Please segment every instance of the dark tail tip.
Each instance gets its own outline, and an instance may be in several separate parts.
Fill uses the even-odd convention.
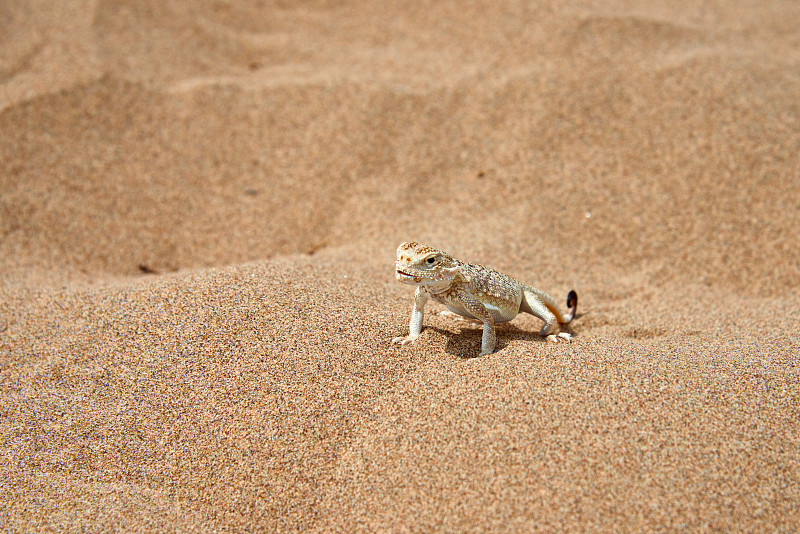
[[[569,317],[570,322],[575,316],[577,308],[578,300],[578,296],[575,290],[571,290],[567,296],[567,305]]]
[[[567,298],[567,308],[572,308],[577,306],[578,298],[578,297],[577,293],[573,290],[572,290],[568,293]]]

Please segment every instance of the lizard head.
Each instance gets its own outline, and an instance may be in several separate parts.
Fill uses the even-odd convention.
[[[398,246],[396,260],[396,277],[399,282],[415,285],[439,285],[443,282],[448,282],[454,280],[457,266],[455,260],[445,252],[414,242],[405,242]]]

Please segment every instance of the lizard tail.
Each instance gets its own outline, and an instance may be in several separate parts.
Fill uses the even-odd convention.
[[[568,309],[567,313],[562,324],[566,324],[572,321],[575,317],[577,309],[578,301],[578,296],[575,290],[571,290],[567,296],[567,301],[566,305]]]

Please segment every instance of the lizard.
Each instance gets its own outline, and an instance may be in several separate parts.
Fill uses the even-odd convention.
[[[575,317],[578,299],[577,293],[573,290],[567,294],[567,314],[561,313],[552,297],[543,291],[522,283],[507,275],[488,267],[459,260],[445,252],[416,242],[404,242],[397,248],[396,263],[396,279],[400,282],[416,286],[409,328],[409,335],[392,339],[393,344],[405,345],[412,343],[421,335],[425,303],[431,299],[444,305],[455,314],[482,322],[483,328],[480,357],[494,352],[496,344],[495,324],[509,321],[522,312],[530,313],[546,322],[539,333],[549,341],[570,341],[571,334],[560,331],[559,325],[570,323]]]

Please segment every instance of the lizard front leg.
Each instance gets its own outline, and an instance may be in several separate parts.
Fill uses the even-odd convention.
[[[411,315],[409,327],[409,335],[404,337],[396,337],[391,340],[393,344],[405,345],[411,343],[417,339],[421,332],[424,315],[424,307],[428,299],[428,293],[419,285],[415,291],[414,304]]]

